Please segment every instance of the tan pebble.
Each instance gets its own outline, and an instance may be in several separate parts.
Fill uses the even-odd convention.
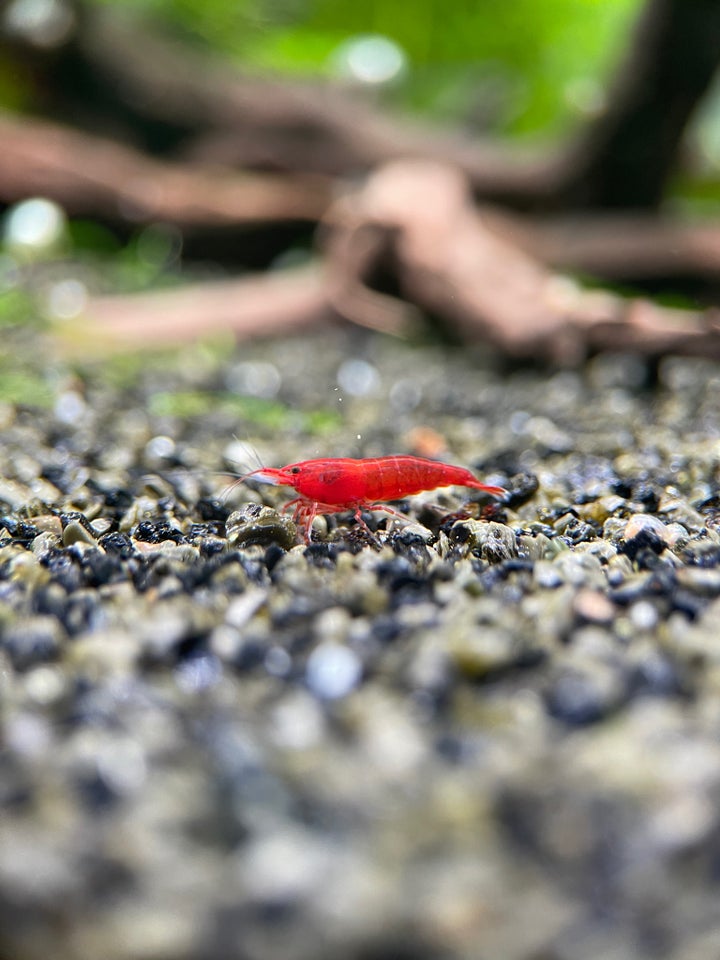
[[[33,525],[41,532],[47,532],[59,537],[62,533],[62,522],[59,516],[52,514],[38,516],[33,518]]]
[[[628,542],[642,533],[653,533],[660,537],[663,542],[667,543],[668,534],[666,524],[653,515],[647,514],[635,514],[628,520],[621,538]]]
[[[90,525],[96,536],[101,536],[107,533],[112,528],[112,522],[109,518],[101,517],[92,521]]]
[[[605,624],[612,622],[615,611],[614,605],[605,594],[597,590],[589,589],[580,589],[576,595],[573,604],[574,611],[580,618],[590,623]]]
[[[79,520],[73,518],[65,527],[63,531],[62,538],[63,546],[67,547],[73,544],[80,543],[95,546],[96,540],[91,531]]]

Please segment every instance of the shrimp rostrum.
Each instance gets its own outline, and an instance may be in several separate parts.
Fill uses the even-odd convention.
[[[409,455],[394,455],[367,459],[329,458],[302,461],[279,468],[258,468],[242,478],[293,488],[298,495],[286,505],[286,509],[294,508],[294,520],[303,530],[306,542],[310,542],[312,524],[316,515],[353,511],[356,521],[367,530],[361,511],[381,511],[406,519],[404,515],[388,506],[387,502],[443,486],[462,486],[475,489],[503,499],[508,493],[503,487],[484,484],[465,468]]]

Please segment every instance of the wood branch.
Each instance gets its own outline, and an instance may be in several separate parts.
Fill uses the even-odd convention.
[[[686,223],[672,218],[652,215],[600,214],[565,215],[552,218],[528,218],[498,210],[486,210],[483,217],[496,233],[545,264],[564,271],[577,272],[612,281],[631,281],[657,279],[704,279],[714,283],[720,275],[720,226],[711,222]]]
[[[304,268],[279,272],[268,272],[243,278],[194,284],[171,290],[161,290],[145,293],[90,298],[81,319],[63,324],[58,331],[64,350],[74,355],[100,354],[123,349],[137,349],[145,346],[164,347],[222,332],[233,332],[240,338],[278,335],[330,321],[333,314],[328,302],[325,278],[319,268]]]
[[[0,202],[9,203],[38,194],[57,201],[71,216],[94,216],[113,223],[164,222],[187,228],[297,221],[317,221],[329,205],[330,183],[319,177],[246,174],[194,164],[166,163],[111,141],[50,123],[18,119],[0,116]]]
[[[240,278],[191,284],[178,288],[142,293],[91,297],[79,318],[61,323],[56,332],[62,351],[74,356],[89,356],[148,347],[162,348],[230,331],[239,339],[277,336],[328,323],[339,317],[335,303],[342,304],[345,319],[350,312],[354,323],[393,334],[401,334],[412,312],[410,307],[370,291],[361,291],[356,301],[354,291],[338,293],[336,283],[320,264],[307,267],[261,273]]]
[[[10,203],[39,193],[57,201],[71,216],[96,216],[110,223],[134,227],[137,223],[161,221],[174,224],[187,231],[201,230],[207,239],[209,232],[291,221],[317,222],[329,208],[335,188],[331,181],[319,176],[243,174],[203,166],[165,163],[111,141],[46,122],[0,117],[0,202]],[[562,270],[583,272],[605,279],[625,281],[666,277],[714,279],[720,274],[720,228],[711,223],[687,224],[650,215],[583,215],[532,219],[488,208],[484,215],[493,231],[541,262]],[[366,320],[371,310],[378,310],[375,326],[398,329],[404,325],[395,307],[378,298],[356,288],[352,295],[364,301],[356,309]],[[345,309],[349,314],[351,291],[344,290]]]
[[[410,161],[387,165],[370,178],[364,188],[334,207],[329,214],[328,272],[345,280],[347,288],[362,283],[373,266],[367,238],[376,237],[376,259],[389,256],[395,267],[402,295],[411,303],[441,319],[465,340],[489,342],[515,358],[543,358],[564,364],[578,364],[590,351],[630,349],[650,354],[679,353],[720,357],[720,331],[716,314],[666,309],[641,300],[628,300],[608,293],[584,290],[569,279],[550,273],[541,263],[492,230],[483,216],[474,209],[466,182],[454,168]],[[356,242],[363,245],[361,257],[352,252]],[[335,307],[342,313],[342,303],[335,299]]]
[[[56,201],[73,216],[99,216],[109,223],[168,222],[187,230],[224,231],[233,226],[247,226],[290,221],[318,222],[331,204],[332,182],[321,177],[242,174],[202,166],[165,163],[113,142],[50,123],[0,117],[0,202],[10,203],[39,193]],[[606,279],[627,281],[665,277],[706,277],[713,281],[720,272],[720,228],[711,223],[687,224],[650,215],[583,215],[548,218],[523,218],[505,211],[487,209],[484,216],[494,232],[546,264],[567,271],[580,271]],[[396,309],[375,297],[373,309],[379,309],[377,326],[401,326]],[[367,302],[359,310],[365,316],[370,308],[366,292],[354,292]],[[345,291],[346,309],[350,311],[350,291]]]
[[[474,208],[467,183],[455,168],[424,162],[405,161],[387,165],[333,206],[324,225],[325,260],[322,269],[268,273],[260,276],[148,294],[91,299],[84,319],[72,326],[72,347],[161,344],[231,329],[240,337],[278,334],[328,321],[337,314],[358,323],[398,333],[409,316],[407,305],[374,291],[368,283],[379,265],[394,273],[403,298],[416,309],[431,313],[467,342],[485,342],[516,358],[532,358],[577,365],[589,353],[604,350],[631,350],[650,355],[677,353],[720,358],[720,317],[717,312],[700,313],[667,309],[644,301],[584,290],[567,278],[554,274],[489,226],[489,220]]]

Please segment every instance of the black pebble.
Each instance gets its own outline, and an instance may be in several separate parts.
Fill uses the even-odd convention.
[[[104,552],[99,549],[92,549],[82,554],[81,565],[86,586],[96,587],[104,585],[123,577],[122,561],[117,555]]]
[[[210,522],[224,523],[227,519],[229,515],[228,511],[224,504],[215,499],[202,498],[196,503],[197,511],[203,521]]]
[[[504,506],[516,507],[525,503],[531,499],[537,491],[539,486],[539,482],[536,475],[526,471],[513,475],[507,484],[509,495],[504,502]]]
[[[76,790],[81,801],[86,809],[93,812],[100,813],[108,810],[116,805],[118,798],[116,793],[99,773],[95,771],[79,776],[76,782]]]
[[[29,545],[39,533],[38,529],[31,523],[27,521],[7,516],[0,518],[0,528],[5,528],[12,539],[19,542],[24,545]]]
[[[650,569],[652,564],[650,554],[658,556],[664,551],[666,544],[658,532],[650,528],[643,528],[636,535],[619,546],[619,552],[627,555],[630,559],[642,564],[645,568]]]
[[[188,539],[193,540],[208,537],[225,537],[225,526],[224,521],[217,520],[200,523],[192,523],[188,530]]]
[[[55,659],[59,651],[58,635],[51,621],[46,618],[41,617],[28,620],[21,620],[14,624],[7,627],[0,645],[7,651],[16,669],[25,670],[37,664]]]
[[[168,540],[178,543],[187,542],[181,531],[164,519],[152,521],[141,521],[137,526],[133,534],[137,540],[156,544]]]
[[[46,566],[53,580],[65,589],[68,593],[72,593],[84,585],[84,580],[80,565],[75,554],[69,549],[56,548],[51,550],[42,558],[41,563]]]
[[[134,555],[134,549],[130,536],[117,532],[107,534],[100,538],[99,543],[108,554],[116,555],[122,559],[127,559]]]
[[[546,694],[546,705],[551,716],[572,726],[581,726],[596,722],[610,715],[618,705],[617,698],[610,694],[593,674],[576,669],[566,669],[559,674]]]
[[[326,542],[313,542],[308,545],[305,550],[304,555],[312,565],[321,568],[331,568],[335,565],[339,551],[337,544]]]
[[[264,557],[264,562],[268,572],[271,572],[282,557],[284,557],[286,551],[276,543],[272,543],[266,549]]]

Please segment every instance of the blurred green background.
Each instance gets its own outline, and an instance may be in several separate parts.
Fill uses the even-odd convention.
[[[507,134],[555,134],[575,119],[602,108],[605,80],[625,48],[626,34],[642,4],[641,0],[371,0],[173,0],[94,0],[97,4],[133,9],[184,39],[223,53],[248,69],[353,80],[353,46],[370,37],[387,41],[387,94],[406,106],[448,120],[461,119],[477,127]]]
[[[164,32],[174,33],[184,41],[207,47],[252,70],[353,79],[353,46],[368,38],[383,38],[387,52],[387,91],[403,105],[446,119],[462,119],[484,128],[509,134],[554,133],[568,125],[574,117],[598,110],[603,103],[604,81],[624,48],[627,31],[641,5],[641,0],[424,0],[233,0],[90,0],[95,4],[143,16]],[[17,107],[26,99],[14,76],[0,65],[0,104]]]

